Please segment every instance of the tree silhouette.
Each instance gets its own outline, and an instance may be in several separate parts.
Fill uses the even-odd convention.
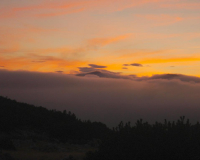
[[[102,142],[97,152],[91,152],[86,154],[85,160],[115,160],[113,159],[122,160],[161,160],[175,160],[179,159],[184,160],[184,159],[191,160],[196,160],[200,158],[200,127],[199,123],[192,125],[189,120],[185,121],[185,117],[183,116],[176,122],[171,122],[164,119],[164,123],[156,123],[151,125],[141,119],[137,121],[135,125],[131,127],[130,122],[125,124],[122,122],[115,128],[113,130]]]
[[[84,143],[89,140],[96,139],[102,139],[109,130],[105,124],[98,122],[82,121],[76,117],[74,113],[68,112],[65,109],[63,112],[55,110],[49,110],[43,107],[38,107],[24,103],[20,103],[10,99],[0,96],[0,132],[12,133],[18,130],[33,131],[44,133],[51,138],[55,138],[61,141],[65,142],[74,140],[79,143]]]

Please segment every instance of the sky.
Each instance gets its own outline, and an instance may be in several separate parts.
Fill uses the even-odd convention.
[[[29,103],[60,110],[65,109],[70,110],[82,118],[102,121],[111,126],[117,124],[119,119],[126,121],[144,117],[149,120],[180,117],[184,114],[197,120],[196,112],[199,110],[200,98],[199,88],[200,78],[200,0],[57,0],[0,0],[0,77],[1,85],[0,95]]]
[[[62,71],[67,74],[73,74],[80,71],[78,67],[87,67],[88,64],[96,64],[106,66],[109,71],[116,72],[120,72],[125,75],[134,74],[138,76],[149,76],[156,74],[172,73],[199,76],[200,54],[200,4],[199,0],[100,0],[22,0],[0,0],[0,60],[1,68],[9,70],[23,70],[43,72],[49,72]],[[131,64],[133,63],[139,63],[143,67],[122,66],[125,64]]]

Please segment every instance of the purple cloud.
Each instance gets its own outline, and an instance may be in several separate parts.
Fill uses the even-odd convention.
[[[78,67],[79,69],[80,74],[81,73],[85,73],[95,71],[95,69],[90,67]]]
[[[127,67],[123,67],[122,69],[129,69]]]
[[[65,71],[54,71],[57,73],[63,73]]]
[[[129,65],[132,65],[130,66],[142,67],[143,67],[143,65],[138,63],[134,63]]]
[[[130,64],[123,64],[123,66],[130,66]]]
[[[107,68],[107,66],[103,66],[94,64],[87,64],[92,68]]]

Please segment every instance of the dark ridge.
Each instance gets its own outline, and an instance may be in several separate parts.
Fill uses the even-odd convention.
[[[189,120],[185,120],[185,117],[183,116],[176,122],[172,122],[165,120],[164,123],[156,123],[152,125],[147,122],[143,122],[142,119],[137,121],[135,125],[131,127],[130,122],[125,124],[122,122],[115,128],[113,128],[113,132],[108,135],[101,144],[98,151],[94,152],[88,152],[84,160],[200,160],[200,124],[198,123],[192,126]]]
[[[90,120],[84,121],[77,118],[74,113],[68,112],[66,110],[62,111],[53,110],[49,110],[41,106],[37,107],[33,105],[18,102],[5,97],[0,96],[0,133],[6,133],[11,134],[16,132],[20,130],[26,131],[37,132],[44,134],[51,138],[59,139],[59,140],[64,142],[73,141],[77,140],[77,143],[85,143],[92,139],[102,139],[109,130],[106,125],[100,122],[91,122]]]
[[[165,120],[164,123],[156,122],[152,124],[145,122],[141,119],[136,122],[135,125],[131,126],[130,122],[126,123],[121,122],[119,125],[111,130],[106,127],[106,125],[100,122],[82,121],[76,117],[73,113],[64,110],[63,112],[54,110],[49,110],[43,107],[38,107],[24,103],[20,103],[5,97],[0,97],[0,149],[9,150],[15,150],[15,147],[12,142],[12,138],[16,136],[20,130],[24,133],[34,133],[32,137],[30,137],[33,141],[35,132],[43,138],[47,138],[49,142],[53,139],[59,140],[61,142],[66,142],[80,144],[85,144],[91,140],[96,139],[101,140],[98,142],[99,148],[94,152],[88,152],[83,160],[180,160],[200,160],[200,125],[198,121],[195,125],[190,123],[189,119],[186,120],[184,116],[180,117],[180,119],[172,122]],[[24,135],[19,138],[26,138]]]

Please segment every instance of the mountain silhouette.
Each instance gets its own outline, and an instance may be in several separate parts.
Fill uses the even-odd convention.
[[[83,143],[89,140],[94,139],[102,139],[109,130],[106,125],[100,122],[92,122],[88,120],[83,121],[77,118],[75,114],[65,110],[64,111],[50,110],[40,106],[38,107],[25,103],[18,102],[5,97],[0,96],[0,131],[6,133],[14,133],[20,130],[27,131],[44,133],[51,138],[55,138],[61,141],[65,142],[75,140],[79,143]]]

